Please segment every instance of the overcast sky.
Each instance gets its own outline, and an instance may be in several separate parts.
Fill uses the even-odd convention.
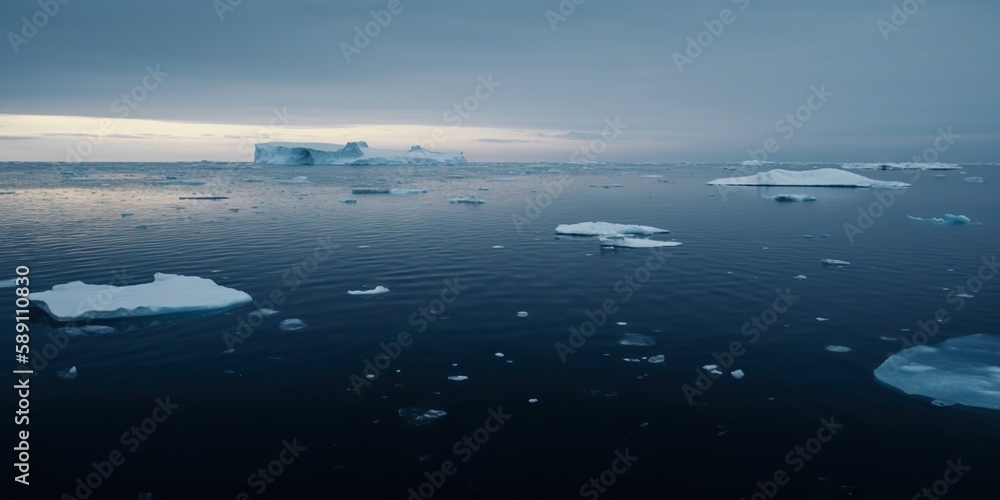
[[[63,161],[75,150],[84,161],[246,160],[252,157],[245,145],[269,140],[337,143],[366,139],[372,147],[406,148],[419,142],[439,150],[463,150],[470,161],[568,161],[576,150],[589,147],[612,119],[624,125],[621,135],[600,150],[600,161],[741,161],[771,138],[771,161],[907,161],[934,146],[940,128],[961,136],[937,154],[943,162],[1000,162],[1000,35],[996,27],[1000,3],[991,0],[845,0],[830,2],[791,0],[637,1],[573,0],[400,0],[228,0],[145,0],[68,1],[51,17],[34,0],[4,0],[0,5],[0,25],[6,41],[0,48],[0,160]],[[357,49],[346,48],[366,26],[377,35]],[[397,14],[381,15],[383,28],[370,13],[394,7]],[[799,111],[794,125],[781,119]],[[141,98],[128,104],[122,93]],[[810,99],[815,89],[827,95]]]

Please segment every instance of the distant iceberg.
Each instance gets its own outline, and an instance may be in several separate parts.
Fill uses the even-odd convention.
[[[945,402],[977,407],[1000,410],[1000,339],[999,335],[975,334],[949,339],[933,346],[917,346],[905,349],[893,355],[874,370],[875,377],[882,382],[897,388],[908,394],[924,396]]]
[[[640,235],[646,235],[668,233],[670,232],[667,230],[649,226],[618,224],[605,222],[585,222],[576,224],[561,224],[556,227],[556,233],[563,235],[586,236]]]
[[[963,215],[945,214],[943,218],[922,218],[911,216],[907,216],[913,220],[925,222],[931,222],[938,225],[963,225],[971,223],[971,219]]]
[[[910,184],[894,181],[883,181],[871,179],[848,171],[831,168],[825,168],[816,170],[798,171],[776,169],[749,176],[717,179],[707,183],[711,185],[756,186],[802,186],[825,187],[869,187],[888,188],[909,187]]]
[[[778,194],[771,196],[763,196],[762,198],[766,199],[770,199],[779,202],[810,202],[815,201],[818,199],[810,195],[800,194]]]
[[[241,291],[220,286],[210,279],[170,274],[156,273],[153,282],[130,286],[92,285],[78,281],[54,286],[52,290],[30,294],[30,300],[58,321],[150,316],[177,313],[200,312],[225,309],[251,302],[251,296]]]
[[[962,167],[956,164],[940,163],[850,163],[844,164],[840,167],[847,170],[958,170]]]
[[[350,142],[345,145],[314,143],[267,143],[255,145],[254,163],[276,165],[342,165],[371,166],[422,165],[427,166],[450,165],[466,165],[467,161],[462,152],[443,152],[431,151],[419,146],[414,146],[408,151],[369,148],[365,141]]]

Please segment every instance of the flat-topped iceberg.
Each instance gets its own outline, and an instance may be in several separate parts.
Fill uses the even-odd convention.
[[[932,218],[923,218],[911,216],[908,216],[910,219],[923,222],[930,222],[939,225],[963,225],[971,223],[971,219],[963,215],[946,214],[941,218],[936,217]]]
[[[153,282],[129,286],[93,285],[78,281],[54,286],[52,290],[30,294],[30,300],[58,321],[66,321],[111,318],[151,316],[178,313],[202,312],[225,309],[251,302],[251,296],[241,291],[220,286],[210,279],[170,274],[156,273]]]
[[[576,224],[561,224],[556,227],[556,234],[579,236],[602,236],[625,235],[646,235],[668,233],[670,232],[667,230],[649,226],[618,224],[606,222],[585,222]]]
[[[945,402],[969,406],[1000,410],[1000,335],[976,334],[949,339],[933,346],[918,346],[905,349],[893,355],[873,371],[877,379],[908,394],[924,396]]]
[[[801,186],[824,187],[851,187],[856,188],[865,187],[892,188],[909,187],[910,184],[894,181],[883,181],[871,179],[848,171],[832,168],[823,168],[814,170],[796,171],[776,169],[748,176],[717,179],[709,182],[708,185],[759,186]]]
[[[462,152],[445,152],[431,151],[419,146],[414,146],[408,151],[370,148],[365,141],[350,142],[345,145],[317,143],[267,143],[255,145],[254,163],[276,165],[356,165],[360,166],[397,165],[424,165],[428,166],[447,165],[463,165],[467,162]]]

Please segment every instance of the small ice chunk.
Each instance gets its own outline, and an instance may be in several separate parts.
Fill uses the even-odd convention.
[[[678,246],[682,244],[681,242],[667,241],[662,241],[638,238],[628,238],[622,235],[611,235],[605,236],[603,235],[599,237],[600,242],[603,246],[623,248],[645,248],[668,247]]]
[[[574,224],[559,224],[555,230],[556,234],[582,236],[639,235],[646,235],[668,233],[670,232],[667,230],[649,226],[631,225],[603,222],[585,222]]]
[[[844,353],[852,351],[850,347],[835,345],[827,345],[825,348],[827,351],[839,353]]]
[[[470,378],[468,376],[460,375],[457,376],[447,376],[448,380],[455,381],[464,381],[469,379]]]
[[[255,311],[256,313],[266,317],[266,316],[270,316],[278,313],[278,311],[276,310],[271,309],[267,308],[262,308]]]
[[[647,359],[648,362],[654,364],[659,364],[664,362],[665,360],[665,356],[663,355],[654,355],[656,356],[652,356]]]
[[[302,184],[309,184],[311,183],[306,176],[297,176],[292,179],[280,180],[279,179],[279,183],[284,184],[289,184],[293,185]]]
[[[619,184],[608,184],[598,185],[592,184],[588,186],[590,187],[601,188],[620,188],[624,187],[623,185]]]
[[[538,402],[539,400],[536,398],[531,398],[527,400],[529,401],[528,402],[533,404]]]
[[[353,188],[351,193],[356,195],[360,194],[389,194],[390,189],[386,188]]]
[[[123,211],[121,214],[123,218],[131,216],[135,215],[134,214],[134,213],[130,211]]]
[[[627,324],[627,322],[620,321],[620,322],[615,323],[619,326],[626,326]]]
[[[624,337],[618,341],[620,345],[631,346],[651,346],[656,344],[655,340],[653,337],[646,335],[634,333],[626,333]]]
[[[484,204],[485,200],[475,197],[456,197],[456,198],[449,199],[450,203],[471,204]]]
[[[830,321],[830,318],[819,317],[815,317],[816,320],[821,322]]]
[[[425,194],[428,190],[421,188],[395,188],[389,190],[389,194],[398,195],[408,195]]]
[[[963,182],[968,183],[979,184],[983,184],[985,181],[983,177],[969,177],[963,179]]]
[[[834,265],[839,266],[848,265],[851,263],[846,261],[834,259],[823,259],[821,262],[825,265]]]
[[[718,367],[719,366],[714,364],[710,364],[708,365],[704,365],[702,368],[702,369],[707,371],[716,370]]]
[[[723,375],[723,372],[716,369],[714,369],[710,371],[710,374],[715,375]]]
[[[74,379],[77,377],[78,371],[76,366],[73,366],[68,369],[62,370],[57,370],[57,377],[64,379]]]
[[[221,354],[232,354],[235,352],[235,348],[232,348],[221,351]]]
[[[447,414],[445,411],[418,407],[399,408],[397,414],[407,423],[413,425],[424,425],[429,424],[441,418]]]
[[[501,245],[495,245],[490,248],[497,249],[502,249],[505,247]]]
[[[798,280],[804,280],[808,278],[805,275],[801,275],[801,274],[794,277],[792,278]]]
[[[529,314],[528,312],[524,311],[518,311],[516,315],[521,318],[527,317]]]
[[[294,331],[302,329],[308,326],[301,319],[287,319],[280,322],[279,327],[281,330],[288,331]]]
[[[505,356],[504,353],[500,352],[498,352],[494,354],[496,357],[503,358]]]
[[[370,290],[353,290],[346,292],[350,295],[361,295],[365,296],[370,295],[375,295],[387,293],[391,290],[383,286],[380,285]]]
[[[343,198],[345,199],[341,199],[340,202],[346,204],[356,204],[357,202],[357,200],[352,198]]]
[[[944,407],[953,406],[955,403],[950,402],[936,399],[932,401],[931,400],[931,404],[938,407]]]
[[[743,371],[744,370],[739,369],[737,370],[731,371],[730,374],[733,378],[738,379],[742,379],[745,375]]]

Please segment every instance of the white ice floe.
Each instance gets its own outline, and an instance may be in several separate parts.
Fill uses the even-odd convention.
[[[521,318],[527,317],[529,314],[528,312],[524,311],[518,311],[516,315]]]
[[[835,345],[827,345],[825,348],[827,351],[839,353],[844,353],[852,351],[850,347]]]
[[[78,376],[78,371],[76,366],[72,366],[71,368],[63,370],[58,370],[56,375],[60,378],[65,379],[74,379]]]
[[[723,375],[723,372],[718,370],[719,369],[712,369],[711,371],[710,369],[710,374],[715,375]]]
[[[346,292],[350,295],[375,295],[387,293],[391,290],[383,286],[380,285],[370,290],[353,290]]]
[[[0,280],[0,288],[11,288],[16,286],[16,282],[13,278],[9,280]]]
[[[825,265],[834,265],[839,266],[848,265],[851,263],[846,261],[834,259],[823,259],[821,262]]]
[[[225,309],[251,302],[252,298],[244,292],[221,286],[209,279],[171,274],[156,273],[152,283],[118,287],[109,285],[92,285],[78,281],[54,286],[52,290],[31,294],[29,299],[59,321],[107,318],[148,316],[178,313],[200,312]]]
[[[281,330],[288,331],[294,331],[306,328],[306,323],[299,319],[293,319],[287,319],[280,322],[279,327]]]
[[[502,249],[505,247],[501,245],[495,245],[490,248],[495,249]]]
[[[773,200],[779,202],[808,202],[815,201],[818,199],[810,195],[800,194],[776,194],[778,195],[766,196],[761,197],[764,199],[768,199]]]
[[[494,354],[497,357],[502,358],[506,355],[505,354],[501,352],[498,352]]]
[[[840,167],[847,170],[959,170],[961,167],[955,164],[941,163],[852,163],[844,164]]]
[[[634,333],[626,333],[624,337],[618,341],[620,345],[631,346],[651,346],[656,344],[655,340],[653,337],[646,335]]]
[[[966,216],[962,215],[945,214],[942,218],[935,217],[933,218],[921,218],[912,216],[908,216],[910,219],[923,222],[930,222],[937,225],[963,225],[971,223],[971,219]]]
[[[969,177],[963,179],[963,182],[967,183],[978,184],[983,184],[986,180],[982,177]]]
[[[431,423],[448,414],[444,410],[439,410],[416,407],[398,408],[398,414],[403,420],[412,425],[423,425]]]
[[[652,356],[647,359],[648,362],[654,364],[659,364],[664,362],[665,360],[665,356],[663,355],[654,355],[656,356]]]
[[[830,321],[830,318],[818,317],[817,316],[816,320],[821,322]]]
[[[262,316],[270,316],[278,313],[278,311],[276,310],[271,309],[267,308],[261,308],[254,312]]]
[[[717,179],[709,182],[709,185],[761,186],[802,186],[825,187],[877,187],[884,188],[909,187],[910,185],[902,182],[874,180],[848,171],[831,168],[802,171],[794,171],[778,169],[762,172],[748,176]]]
[[[536,398],[531,398],[527,400],[529,401],[528,402],[533,404],[538,402],[539,400]]]
[[[556,227],[556,233],[563,235],[586,236],[604,236],[627,235],[647,235],[669,233],[667,230],[649,226],[620,224],[605,222],[585,222],[574,224],[561,224]]]
[[[484,204],[485,200],[475,197],[456,197],[456,198],[449,199],[450,203],[471,204]]]
[[[730,374],[733,378],[738,379],[742,379],[745,375],[743,371],[744,370],[739,369],[737,370],[731,371]]]
[[[918,346],[905,349],[893,355],[873,371],[877,379],[906,393],[969,406],[1000,410],[1000,339],[999,335],[975,334],[950,339],[932,346]]]
[[[682,244],[681,242],[669,241],[662,241],[638,238],[628,238],[622,235],[605,236],[603,235],[598,237],[601,245],[606,247],[629,248],[644,248],[667,247],[678,246]]]
[[[356,141],[345,145],[314,143],[268,143],[255,145],[254,163],[280,165],[342,165],[371,166],[422,165],[426,166],[443,165],[465,165],[467,161],[461,152],[437,152],[418,146],[411,147],[409,151],[370,148],[365,141]]]
[[[457,376],[447,376],[448,380],[455,381],[465,381],[469,379],[470,378],[468,376],[460,375]]]
[[[428,190],[421,188],[394,188],[389,190],[389,194],[396,195],[408,195],[425,194]]]
[[[793,277],[793,279],[799,280],[804,280],[808,278],[804,275],[800,275],[802,274]]]
[[[703,370],[708,371],[716,370],[718,367],[719,366],[714,364],[710,364],[708,365],[704,365],[702,368]]]

